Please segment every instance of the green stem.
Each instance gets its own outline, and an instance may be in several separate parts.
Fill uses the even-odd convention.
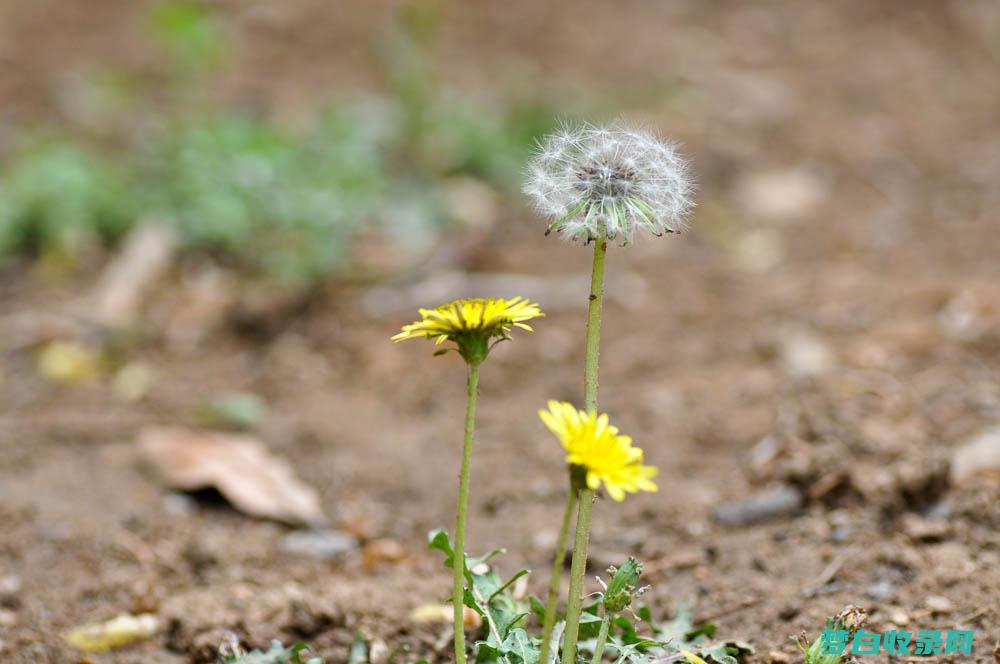
[[[548,664],[552,632],[554,627],[559,590],[566,552],[570,525],[576,505],[577,493],[576,488],[571,484],[567,493],[567,498],[561,526],[555,549],[555,557],[553,563],[545,609],[543,624],[542,643],[539,660],[540,664]]]
[[[561,660],[562,664],[575,664],[576,651],[582,602],[583,578],[585,573],[589,540],[592,508],[596,492],[589,488],[582,488],[579,493],[577,522],[570,576],[570,588],[567,602],[566,623]],[[604,238],[595,241],[586,338],[584,381],[584,401],[586,411],[597,411],[599,346],[604,287],[604,266],[608,243]]]
[[[597,410],[598,384],[598,369],[601,321],[603,305],[604,283],[604,267],[607,248],[607,241],[602,239],[595,242],[592,272],[591,288],[589,297],[584,376],[584,406],[586,411],[593,411]]]
[[[570,575],[570,584],[566,615],[566,624],[563,641],[563,647],[561,660],[562,664],[575,664],[575,658],[581,612],[583,584],[586,565],[592,509],[595,493],[592,489],[584,489],[579,492],[577,520],[573,554]]]
[[[592,664],[600,664],[603,656],[605,644],[607,639],[610,624],[612,616],[606,609],[605,612],[598,636],[592,660]]]
[[[476,363],[468,363],[468,391],[458,500],[454,548],[453,571],[453,588],[455,659],[456,664],[465,664],[466,658],[464,623],[465,561],[465,536],[470,478],[470,473],[478,382],[480,365]]]

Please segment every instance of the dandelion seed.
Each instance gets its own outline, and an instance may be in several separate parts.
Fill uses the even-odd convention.
[[[434,338],[437,345],[449,340],[455,342],[459,352],[467,362],[481,363],[495,343],[509,338],[509,334],[515,327],[529,331],[534,330],[524,322],[545,315],[537,305],[519,296],[508,300],[476,298],[455,300],[432,309],[420,309],[421,320],[403,327],[401,332],[391,338],[395,342],[413,338]]]
[[[633,242],[637,227],[657,236],[683,229],[687,215],[693,205],[691,198],[693,186],[686,161],[672,145],[648,131],[617,124],[605,129],[589,125],[564,128],[546,137],[529,165],[524,191],[532,200],[540,213],[553,219],[546,233],[555,231],[569,241],[614,240],[620,236],[625,244]]]
[[[627,493],[643,491],[655,492],[659,489],[652,479],[659,473],[657,468],[643,464],[643,451],[633,445],[630,437],[620,434],[617,427],[610,425],[608,415],[578,410],[570,403],[550,401],[547,410],[540,410],[539,415],[545,425],[560,441],[567,453],[567,464],[584,468],[587,487],[595,491],[603,484],[612,500],[622,501]]]

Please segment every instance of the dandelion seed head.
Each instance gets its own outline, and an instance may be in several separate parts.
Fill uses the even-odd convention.
[[[636,229],[643,229],[656,236],[682,229],[693,202],[691,197],[693,186],[686,161],[671,144],[649,131],[619,124],[605,128],[588,125],[576,127],[565,126],[543,139],[528,167],[524,190],[540,213],[553,219],[548,229],[571,241],[587,241],[603,238],[614,240],[620,237],[625,245],[634,241]]]

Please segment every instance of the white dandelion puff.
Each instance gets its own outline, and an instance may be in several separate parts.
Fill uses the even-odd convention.
[[[554,219],[545,233],[555,231],[569,241],[622,238],[624,245],[633,242],[637,227],[657,236],[681,230],[685,225],[685,219],[693,204],[691,197],[693,186],[686,161],[671,144],[649,131],[616,124],[606,128],[592,126],[564,127],[543,139],[536,154],[529,163],[527,177],[523,190],[532,200],[539,213]]]

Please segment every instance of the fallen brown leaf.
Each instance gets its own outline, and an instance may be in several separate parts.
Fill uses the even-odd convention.
[[[250,515],[291,523],[318,526],[326,522],[317,492],[297,478],[287,462],[272,455],[260,441],[251,436],[215,433],[205,431],[155,427],[143,430],[139,436],[139,447],[145,459],[151,463],[171,488],[188,491],[214,487],[237,509]]]

